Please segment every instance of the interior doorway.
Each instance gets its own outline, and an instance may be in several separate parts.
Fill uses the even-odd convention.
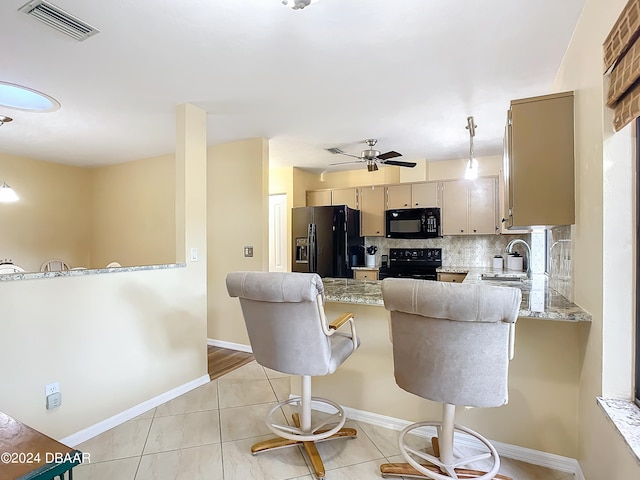
[[[287,194],[276,194],[269,196],[269,271],[274,272],[284,272],[288,271],[287,237]]]

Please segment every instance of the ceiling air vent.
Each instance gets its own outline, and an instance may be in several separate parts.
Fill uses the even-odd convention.
[[[19,8],[19,10],[35,18],[53,28],[79,41],[82,41],[100,31],[63,10],[43,0],[33,0]]]

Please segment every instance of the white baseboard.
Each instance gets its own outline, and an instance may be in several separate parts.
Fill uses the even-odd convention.
[[[585,480],[584,476],[576,459],[553,454],[490,440],[500,456],[568,473],[574,473],[577,480]],[[400,431],[413,422],[346,407],[343,407],[348,418],[392,430]],[[456,441],[461,446],[476,448],[482,445],[474,438],[465,434],[456,437]],[[429,438],[436,435],[435,427],[424,427],[421,432],[416,430],[416,434]],[[330,407],[312,401],[312,408],[329,413],[333,412]],[[291,399],[296,395],[290,395]]]
[[[207,339],[207,345],[228,349],[239,351],[247,353],[253,353],[250,345],[247,345],[229,342],[213,339]]]
[[[134,418],[162,404],[209,382],[211,377],[207,374],[155,397],[117,414],[109,418],[64,438],[59,441],[69,447],[73,447],[125,422]]]

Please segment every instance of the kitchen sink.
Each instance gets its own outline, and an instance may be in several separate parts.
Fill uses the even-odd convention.
[[[502,276],[491,274],[481,274],[481,280],[504,281],[521,282],[523,281],[523,277],[513,276]]]

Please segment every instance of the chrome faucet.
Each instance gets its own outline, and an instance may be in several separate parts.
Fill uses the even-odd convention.
[[[513,246],[517,244],[522,244],[525,246],[527,255],[526,262],[527,267],[526,271],[527,275],[527,279],[532,277],[531,266],[531,249],[527,242],[521,239],[517,238],[510,241],[505,248],[505,252],[509,254],[512,253]]]

